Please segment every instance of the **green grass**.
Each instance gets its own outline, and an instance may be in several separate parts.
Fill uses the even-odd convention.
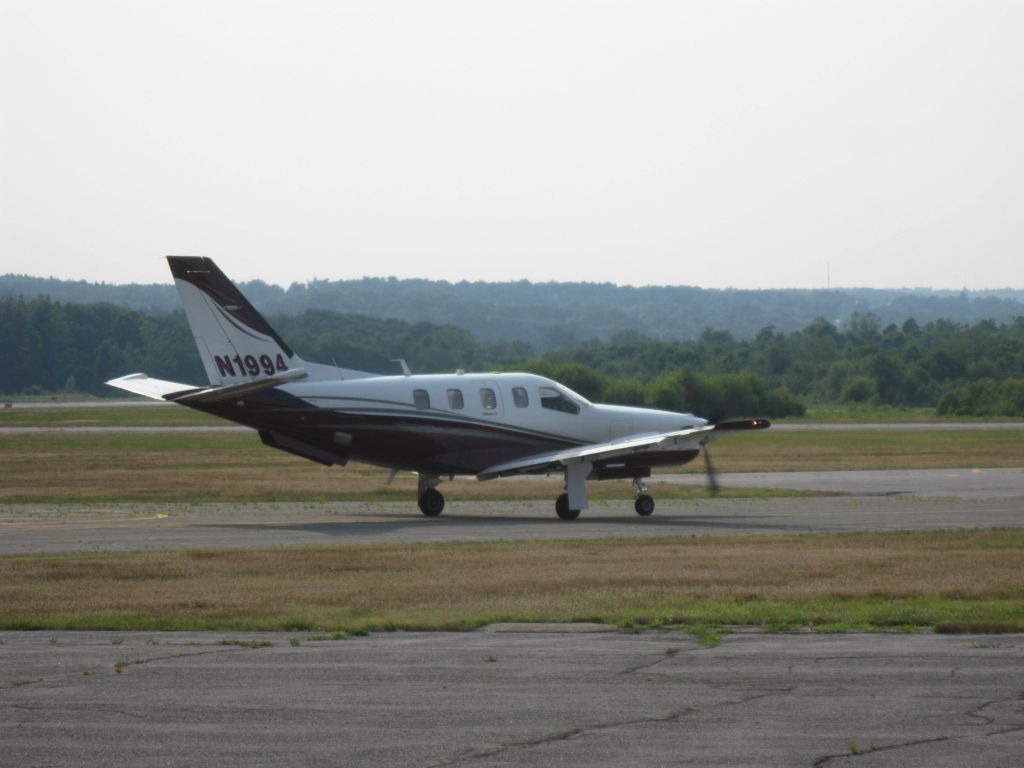
[[[0,629],[30,629],[277,631],[341,636],[373,630],[466,630],[497,622],[602,622],[627,628],[684,627],[709,646],[717,642],[724,627],[760,627],[773,630],[1024,631],[1024,530],[978,531],[551,542],[510,542],[318,547],[250,551],[214,550],[149,553],[0,557]]]
[[[229,638],[217,641],[219,645],[230,645],[253,649],[268,647],[272,647],[273,643],[268,641],[260,640],[243,640],[235,638]]]

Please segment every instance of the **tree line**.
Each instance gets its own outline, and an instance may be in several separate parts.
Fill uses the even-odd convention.
[[[1024,316],[1002,324],[989,320],[970,324],[941,320],[885,325],[872,313],[855,314],[841,328],[821,317],[800,330],[786,333],[768,325],[749,339],[737,339],[729,331],[706,329],[696,338],[684,340],[657,339],[631,330],[538,353],[529,342],[481,338],[455,325],[385,319],[312,308],[299,315],[272,316],[271,323],[305,359],[382,373],[399,372],[394,358],[404,358],[417,373],[469,370],[529,370],[556,378],[592,400],[690,411],[707,416],[799,415],[808,402],[841,402],[934,407],[944,414],[1024,416]],[[115,394],[103,384],[104,380],[140,370],[157,377],[198,384],[206,379],[182,311],[155,315],[106,304],[64,304],[44,297],[0,299],[0,392],[9,394],[78,391],[101,395]]]
[[[656,339],[696,339],[706,326],[728,332],[737,339],[751,339],[768,324],[784,334],[801,330],[820,316],[843,327],[854,313],[873,313],[885,326],[912,317],[922,324],[944,319],[973,324],[987,318],[1006,323],[1024,312],[1024,291],[951,291],[871,289],[767,290],[704,289],[690,286],[620,286],[608,283],[528,282],[455,282],[417,279],[365,278],[357,280],[314,280],[283,287],[256,280],[240,284],[241,290],[265,315],[298,315],[315,308],[380,318],[395,318],[412,324],[423,322],[465,328],[481,341],[525,341],[538,353],[571,347],[595,337],[605,341],[626,328]],[[180,307],[176,290],[172,284],[118,285],[11,275],[1,275],[0,296],[21,296],[29,300],[44,295],[63,303],[109,303],[161,316]]]

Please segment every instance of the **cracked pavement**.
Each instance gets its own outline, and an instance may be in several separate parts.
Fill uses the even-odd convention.
[[[779,634],[747,632],[724,636],[721,645],[709,649],[679,632],[569,632],[541,628],[534,632],[396,633],[336,640],[310,640],[308,633],[285,634],[41,632],[0,632],[0,766],[129,766],[214,764],[224,766],[620,766],[624,765],[779,766],[1020,766],[1024,752],[1024,635]],[[261,649],[219,643],[234,638],[274,643]]]

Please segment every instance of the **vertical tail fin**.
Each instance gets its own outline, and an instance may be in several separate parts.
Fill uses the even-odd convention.
[[[212,385],[232,384],[278,375],[294,368],[305,368],[313,379],[363,378],[372,375],[363,372],[308,363],[302,360],[274,330],[211,259],[203,257],[167,256],[168,262],[205,369]]]

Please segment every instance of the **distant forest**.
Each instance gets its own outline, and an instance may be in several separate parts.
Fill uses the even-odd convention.
[[[300,315],[314,308],[416,324],[423,322],[466,329],[482,342],[505,340],[526,342],[538,353],[574,346],[592,339],[608,340],[626,330],[658,340],[695,340],[708,328],[729,332],[736,340],[752,339],[766,326],[787,333],[803,330],[820,317],[844,330],[854,314],[874,314],[883,327],[913,318],[922,326],[941,319],[970,325],[986,319],[1005,324],[1024,314],[1024,292],[1011,290],[976,292],[856,289],[816,290],[714,290],[691,287],[627,287],[596,283],[460,282],[366,278],[360,280],[295,283],[286,289],[258,281],[241,284],[242,292],[266,315]],[[180,308],[176,291],[171,284],[112,285],[8,275],[0,277],[0,296],[47,297],[63,303],[82,304],[105,302],[159,316]]]
[[[388,319],[309,308],[299,314],[269,316],[270,322],[305,359],[376,372],[399,373],[393,358],[405,358],[415,372],[522,369],[550,375],[593,400],[691,411],[708,417],[800,415],[806,402],[847,402],[936,407],[942,414],[1024,416],[1024,316],[1000,323],[990,319],[971,323],[940,319],[922,323],[913,319],[887,324],[873,313],[855,313],[840,325],[822,316],[789,333],[769,325],[744,338],[728,330],[706,327],[694,338],[661,339],[637,330],[619,330],[602,339],[595,331],[587,341],[536,347],[527,340],[494,339],[454,325]],[[182,311],[157,314],[102,303],[63,303],[45,297],[0,299],[0,392],[11,394],[75,391],[113,395],[104,380],[139,370],[156,377],[197,384],[207,381]]]

